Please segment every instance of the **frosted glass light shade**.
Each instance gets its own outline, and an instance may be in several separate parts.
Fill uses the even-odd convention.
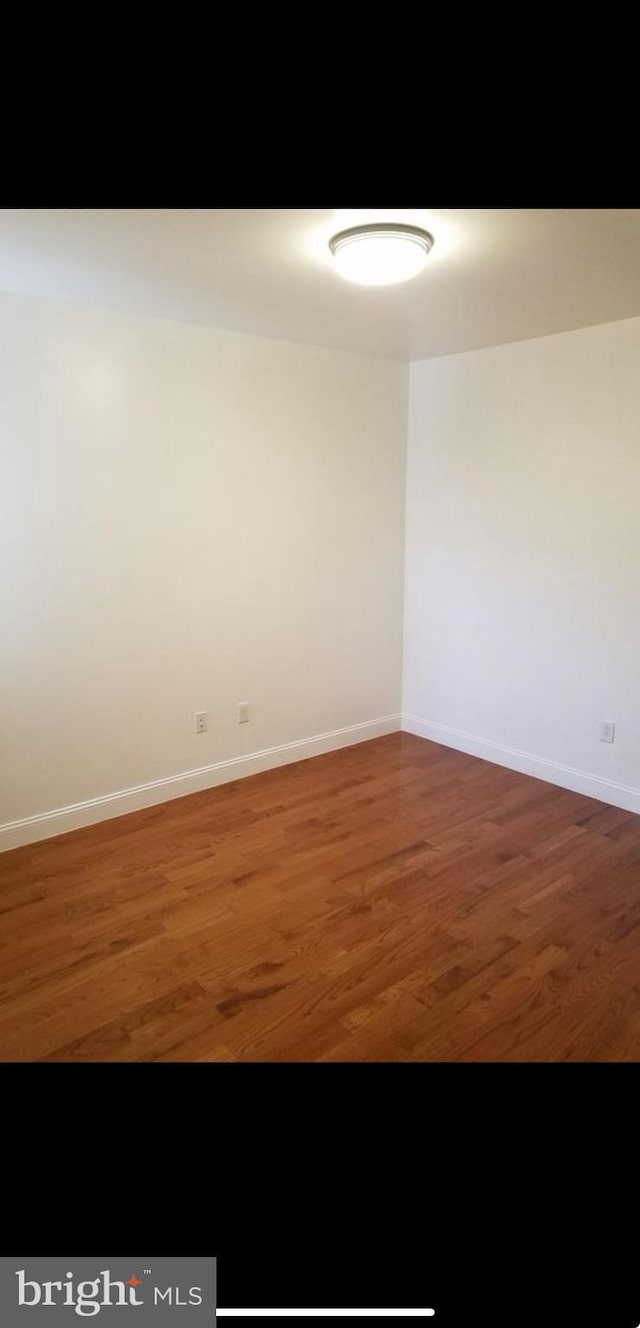
[[[381,286],[403,282],[415,276],[422,270],[434,242],[432,234],[419,228],[397,224],[376,223],[342,231],[333,236],[329,243],[338,271],[345,279],[358,284]]]

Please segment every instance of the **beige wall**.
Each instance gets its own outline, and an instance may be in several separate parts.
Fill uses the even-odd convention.
[[[2,755],[0,823],[10,823],[276,747],[397,715],[400,708],[407,366],[392,362],[146,318],[122,316],[43,299],[0,296],[0,401],[2,592]],[[4,847],[245,772],[243,765],[189,780],[5,832]],[[251,723],[238,727],[235,706],[243,700],[251,704]],[[194,712],[208,711],[208,733],[195,736]],[[377,732],[375,726],[331,739],[334,745]]]

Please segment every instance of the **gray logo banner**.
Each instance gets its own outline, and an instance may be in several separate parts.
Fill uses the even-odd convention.
[[[83,1323],[95,1324],[100,1328],[122,1328],[154,1328],[170,1328],[203,1328],[214,1323],[216,1316],[216,1258],[64,1257],[47,1257],[0,1258],[0,1323],[7,1328],[39,1328],[74,1328]]]

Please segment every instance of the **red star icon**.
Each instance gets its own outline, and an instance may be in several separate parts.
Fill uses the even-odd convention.
[[[135,1287],[141,1285],[142,1281],[136,1278],[135,1274],[128,1280],[127,1285]]]

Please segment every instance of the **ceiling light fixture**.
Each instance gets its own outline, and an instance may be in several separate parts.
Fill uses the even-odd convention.
[[[338,272],[349,281],[365,285],[389,285],[403,282],[417,275],[423,268],[434,241],[433,236],[425,230],[414,226],[394,223],[372,223],[343,230],[334,235],[329,242],[329,247],[334,258]]]

